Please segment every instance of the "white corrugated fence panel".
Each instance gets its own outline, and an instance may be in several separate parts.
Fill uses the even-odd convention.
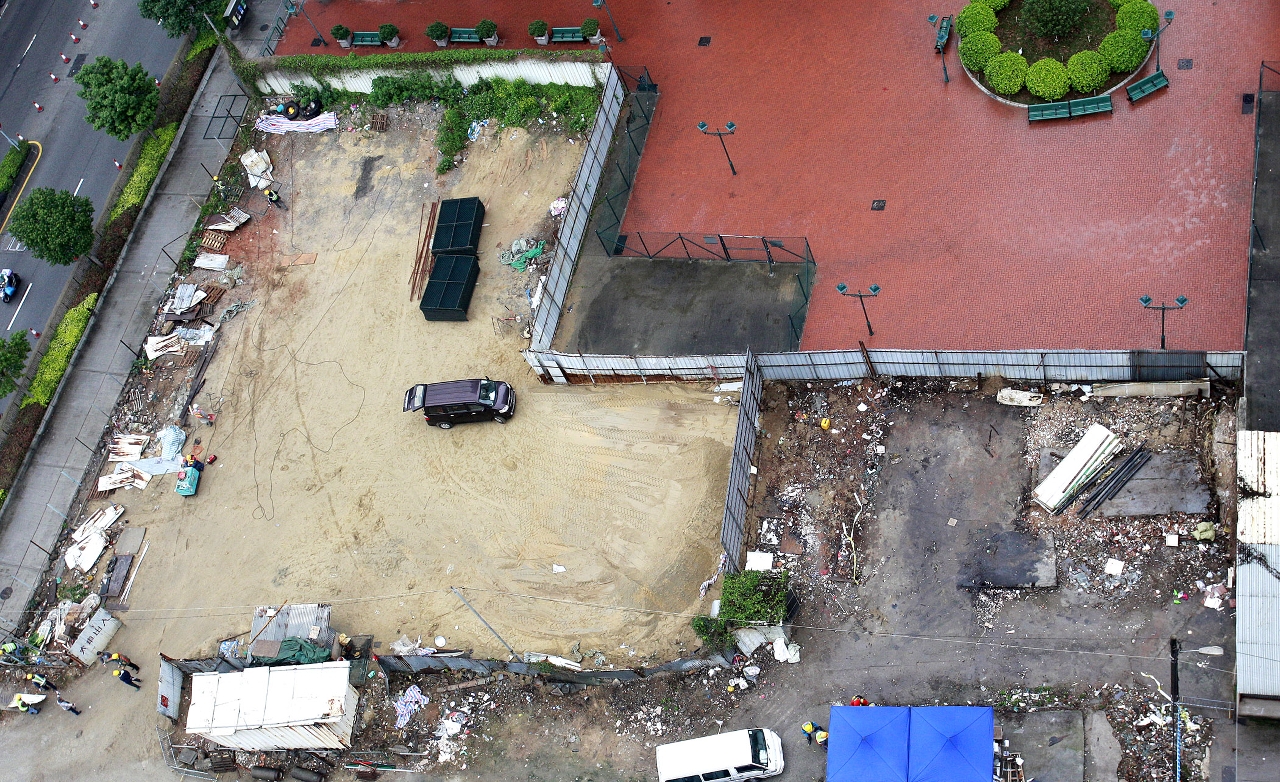
[[[163,715],[173,720],[178,720],[184,674],[180,669],[162,657],[160,661],[159,674],[157,678],[157,711]]]
[[[1240,565],[1236,580],[1237,613],[1236,618],[1237,690],[1240,695],[1280,697],[1280,579],[1276,579],[1261,563],[1254,562]],[[1280,569],[1280,544],[1254,545],[1256,553],[1266,558],[1272,568]]]
[[[368,94],[372,91],[373,81],[380,76],[400,77],[413,73],[427,71],[440,78],[451,72],[463,86],[471,86],[482,78],[522,79],[533,84],[561,84],[590,87],[604,82],[611,68],[608,64],[564,61],[551,61],[528,58],[523,59],[475,64],[461,64],[450,67],[425,69],[382,69],[356,70],[326,76],[325,80],[333,87],[349,91]],[[257,86],[266,94],[291,94],[293,82],[318,87],[320,82],[307,73],[272,70],[264,73]]]
[[[1250,544],[1280,544],[1280,433],[1249,430],[1242,430],[1237,433],[1237,478],[1245,493],[1238,502],[1238,540]]]

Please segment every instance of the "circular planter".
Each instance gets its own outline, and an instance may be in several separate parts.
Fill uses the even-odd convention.
[[[961,66],[973,84],[989,97],[999,102],[1012,107],[1021,108],[1036,104],[1023,103],[1006,98],[993,92],[982,83],[981,76],[975,74],[961,62]],[[1098,95],[1108,95],[1120,89],[1136,78],[1144,70],[1156,48],[1154,44],[1149,47],[1148,54],[1141,64],[1128,75],[1114,86]],[[1061,100],[1070,100],[1065,97]]]

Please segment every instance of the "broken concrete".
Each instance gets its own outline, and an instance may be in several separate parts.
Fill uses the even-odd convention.
[[[1000,714],[997,721],[1003,726],[1003,736],[1008,742],[1008,751],[1021,753],[1026,780],[1042,782],[1085,782],[1085,720],[1083,712],[1077,710]]]
[[[1085,718],[1086,751],[1085,756],[1085,782],[1118,782],[1118,767],[1121,756],[1121,747],[1115,736],[1104,711],[1089,711]]]

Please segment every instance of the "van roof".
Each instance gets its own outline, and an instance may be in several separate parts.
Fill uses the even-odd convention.
[[[472,379],[426,384],[418,384],[408,390],[405,397],[404,411],[420,410],[425,406],[455,404],[463,404],[478,401],[481,379]]]
[[[657,746],[656,759],[660,779],[679,777],[712,770],[727,769],[752,764],[752,757],[747,729]]]

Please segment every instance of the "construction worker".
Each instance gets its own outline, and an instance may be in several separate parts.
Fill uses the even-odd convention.
[[[822,726],[811,721],[808,721],[802,725],[802,731],[806,738],[807,741],[811,746],[816,736],[821,731],[825,737],[825,731]]]
[[[47,691],[51,688],[48,682],[47,678],[37,673],[28,673],[25,678],[39,689]]]
[[[869,701],[862,696],[858,695],[851,699],[849,706],[868,706],[870,705]]]
[[[119,667],[123,668],[126,667],[131,668],[136,672],[140,671],[140,668],[130,660],[130,658],[119,653],[112,653],[110,656],[110,660],[116,663]]]
[[[26,703],[21,695],[16,695],[14,700],[19,711],[29,714],[33,716],[39,713],[38,709],[33,705]]]
[[[78,716],[82,713],[75,707],[73,703],[62,698],[59,692],[55,691],[56,701],[58,706],[64,710]]]
[[[820,728],[814,733],[814,739],[818,745],[824,749],[827,749],[828,739],[828,732]]]
[[[139,684],[140,680],[136,679],[130,674],[128,670],[121,668],[112,672],[114,676],[118,678],[124,683],[132,687],[136,690],[140,690]]]

